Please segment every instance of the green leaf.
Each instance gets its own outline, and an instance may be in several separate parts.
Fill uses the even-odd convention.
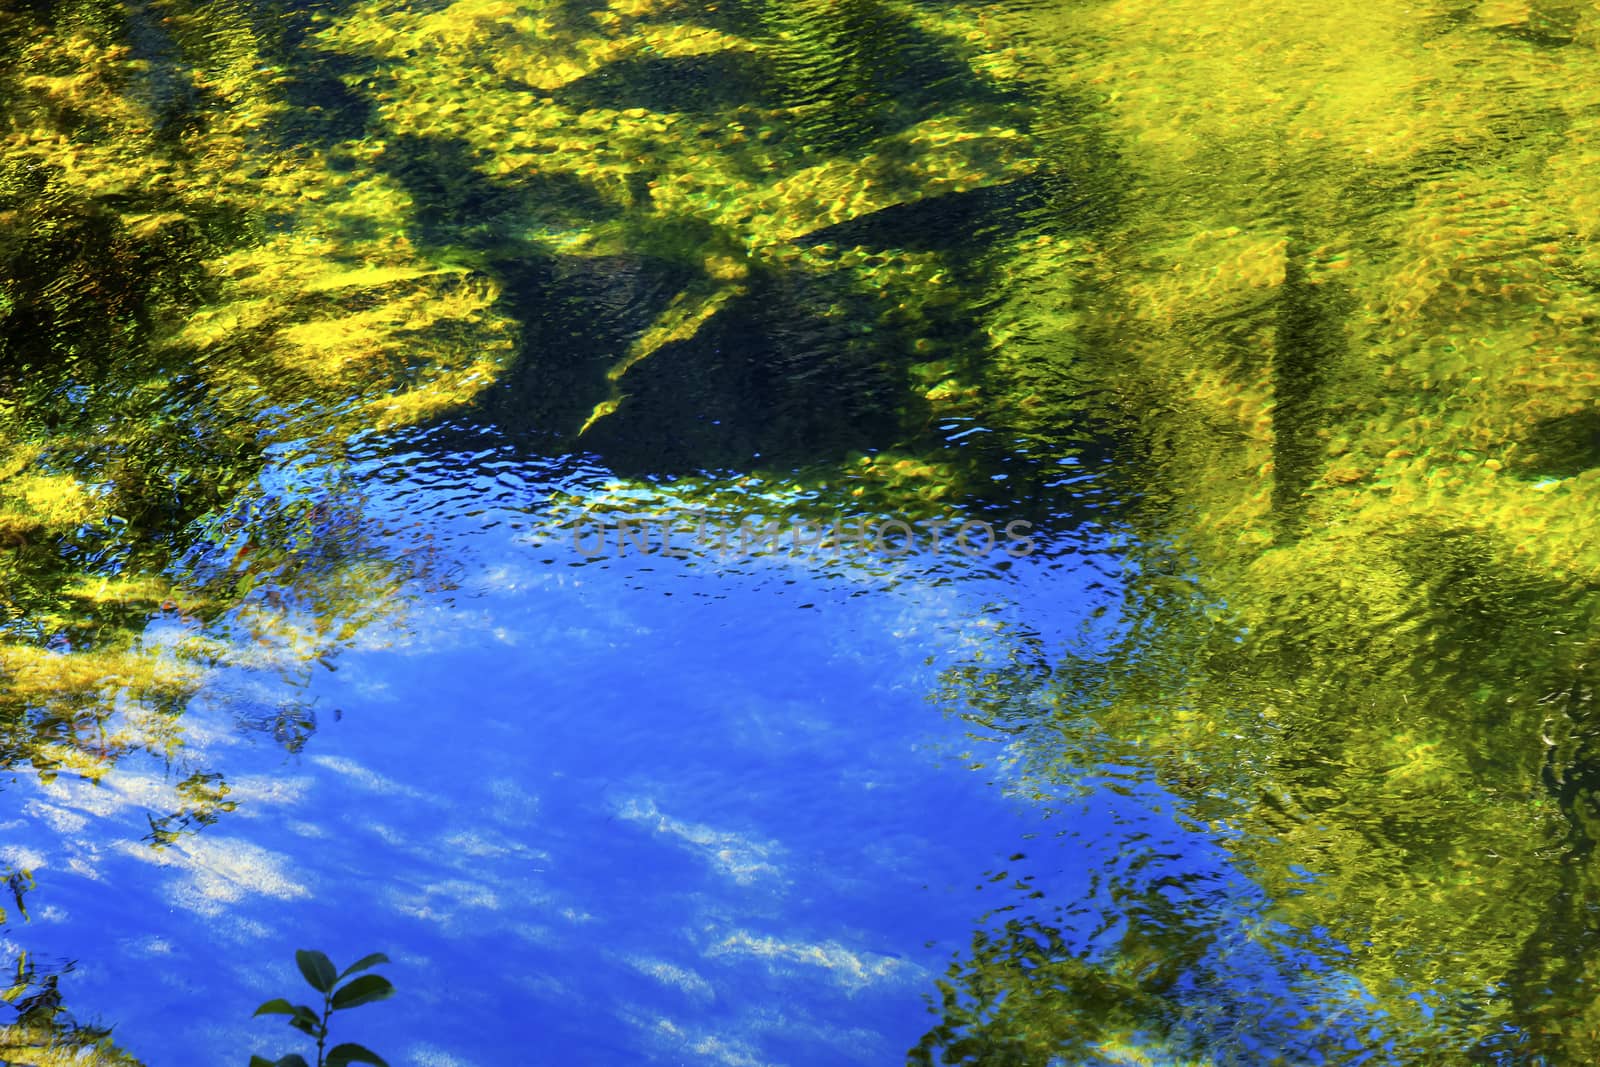
[[[322,1031],[321,1021],[312,1010],[303,1006],[296,1006],[293,1016],[289,1021],[290,1026],[312,1036],[318,1036]]]
[[[249,1063],[249,1067],[275,1067],[275,1063],[257,1055],[251,1055]]]
[[[343,1043],[329,1050],[326,1059],[327,1067],[344,1067],[352,1063],[360,1063],[372,1065],[376,1067],[388,1067],[387,1063],[380,1056],[359,1044]]]
[[[275,998],[261,1004],[255,1011],[252,1017],[258,1017],[265,1014],[295,1014],[296,1008],[283,998]]]
[[[331,961],[325,954],[314,950],[297,950],[295,955],[297,964],[302,974],[310,985],[319,992],[327,993],[332,989],[337,979],[336,971]]]
[[[388,979],[377,975],[366,975],[354,979],[334,993],[332,1000],[333,1010],[341,1010],[385,999],[393,995],[395,991]]]
[[[284,1056],[276,1061],[275,1067],[309,1067],[307,1061],[299,1054],[292,1053]]]
[[[338,979],[342,980],[352,974],[370,967],[391,962],[387,956],[382,953],[374,953],[360,959],[346,968],[338,975]]]

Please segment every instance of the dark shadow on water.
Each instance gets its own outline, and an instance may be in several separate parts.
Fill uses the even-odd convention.
[[[611,64],[550,94],[557,103],[576,109],[610,108],[619,110],[634,107],[665,113],[714,113],[751,105],[765,96],[764,80],[744,56],[724,53],[700,56],[630,59]]]
[[[1511,472],[1523,478],[1567,478],[1600,466],[1600,411],[1587,410],[1540,421],[1529,428],[1519,443],[1518,456],[1510,465]]]
[[[796,242],[806,247],[822,244],[876,248],[894,248],[906,251],[954,251],[973,248],[975,242],[987,242],[1025,230],[1051,202],[1051,177],[1041,174],[973,190],[944,194],[890,207],[872,214],[812,232]]]

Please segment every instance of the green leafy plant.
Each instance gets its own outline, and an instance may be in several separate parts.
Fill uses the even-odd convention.
[[[280,1014],[289,1016],[288,1025],[318,1040],[316,1067],[343,1067],[356,1063],[387,1067],[386,1061],[366,1047],[353,1043],[341,1043],[330,1049],[325,1048],[329,1031],[328,1022],[332,1013],[385,999],[393,995],[395,987],[381,975],[367,974],[345,980],[356,973],[391,961],[381,953],[367,955],[339,973],[326,954],[313,950],[296,950],[296,962],[305,980],[325,998],[320,1016],[311,1006],[292,1004],[284,998],[269,999],[256,1009],[254,1016]],[[296,1052],[272,1061],[252,1055],[249,1067],[310,1067],[306,1059]]]

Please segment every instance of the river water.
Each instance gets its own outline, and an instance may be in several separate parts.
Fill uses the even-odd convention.
[[[999,573],[845,557],[829,567],[778,550],[674,559],[588,555],[542,516],[546,497],[607,481],[593,464],[520,459],[509,449],[436,453],[392,441],[345,475],[372,486],[366,517],[414,544],[422,517],[435,575],[401,591],[406,609],[300,679],[270,660],[220,672],[192,699],[184,718],[186,764],[224,775],[240,809],[197,835],[154,852],[145,807],[182,768],[130,759],[99,786],[63,781],[30,789],[7,833],[49,905],[29,933],[35,953],[88,960],[73,973],[74,996],[95,1001],[127,1045],[162,1049],[164,1063],[222,1062],[261,1037],[244,1012],[220,1019],[195,1001],[249,1006],[301,981],[286,957],[263,966],[253,951],[266,938],[348,948],[389,946],[393,980],[410,995],[370,1009],[353,1034],[400,1062],[883,1062],[904,1053],[929,1025],[924,995],[972,930],[984,885],[1020,853],[1050,896],[1083,897],[1130,829],[1177,837],[1170,819],[1129,797],[1048,805],[1005,795],[1004,760],[985,760],[927,698],[942,667],[1007,641],[1003,627],[1072,628],[1092,605],[1115,599],[1117,558],[1093,545]],[[314,737],[291,755],[260,725],[291,705],[317,724]],[[144,640],[172,648],[198,624],[175,619],[153,623]],[[278,495],[309,491],[282,468],[263,476]]]
[[[1600,383],[1592,332],[1600,316],[1600,8],[1567,0],[1433,0],[1393,9],[1349,2],[729,0],[0,2],[0,874],[6,881],[0,1062],[39,1064],[365,1063],[341,1041],[415,1067],[509,1064],[1576,1064],[1600,1059],[1594,999],[1600,582]],[[326,1049],[257,1004],[321,1001],[304,949],[346,964],[375,951],[394,995],[334,1013]]]

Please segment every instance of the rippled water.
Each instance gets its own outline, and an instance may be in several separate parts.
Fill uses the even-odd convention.
[[[304,988],[294,950],[386,954],[395,997],[334,1016],[334,1039],[366,1043],[392,1063],[1570,1064],[1600,1059],[1593,999],[1596,631],[1600,266],[1600,13],[1568,0],[1431,0],[1406,7],[1185,0],[960,5],[892,0],[0,3],[0,749],[6,757],[4,949],[16,966],[0,1037],[4,1062],[202,1064],[314,1050],[257,1003]]]
[[[217,1062],[261,1039],[244,1015],[193,1011],[194,997],[246,1007],[299,980],[285,958],[264,966],[254,952],[265,941],[390,947],[393,980],[409,993],[351,1027],[407,1062],[878,1062],[898,1056],[927,1028],[923,994],[969,933],[976,888],[1025,853],[1036,885],[1052,896],[1081,897],[1128,832],[1178,834],[1170,821],[1132,801],[1069,801],[1051,811],[995,788],[1006,776],[968,774],[963,733],[926,702],[940,666],[1006,640],[1004,626],[1064,627],[1116,593],[1116,557],[1091,545],[1005,573],[935,576],[916,566],[815,568],[784,555],[672,560],[585,556],[543,526],[546,497],[605,483],[594,464],[520,458],[509,449],[436,453],[424,442],[353,461],[345,475],[370,488],[363,514],[389,529],[378,548],[426,544],[435,572],[403,587],[404,616],[362,634],[308,678],[286,680],[273,661],[221,671],[188,703],[183,765],[128,760],[100,787],[64,780],[16,794],[24,817],[8,825],[16,858],[32,867],[48,911],[35,917],[34,952],[86,960],[73,975],[75,995],[97,1002],[129,1047],[162,1048],[165,1062]],[[149,848],[147,808],[189,765],[225,776],[239,810],[161,852]],[[292,706],[317,732],[292,756],[275,743],[271,726]],[[146,631],[149,645],[174,647],[199,624],[167,619]],[[282,494],[308,491],[283,469],[262,478]],[[249,629],[243,612],[211,626]]]

